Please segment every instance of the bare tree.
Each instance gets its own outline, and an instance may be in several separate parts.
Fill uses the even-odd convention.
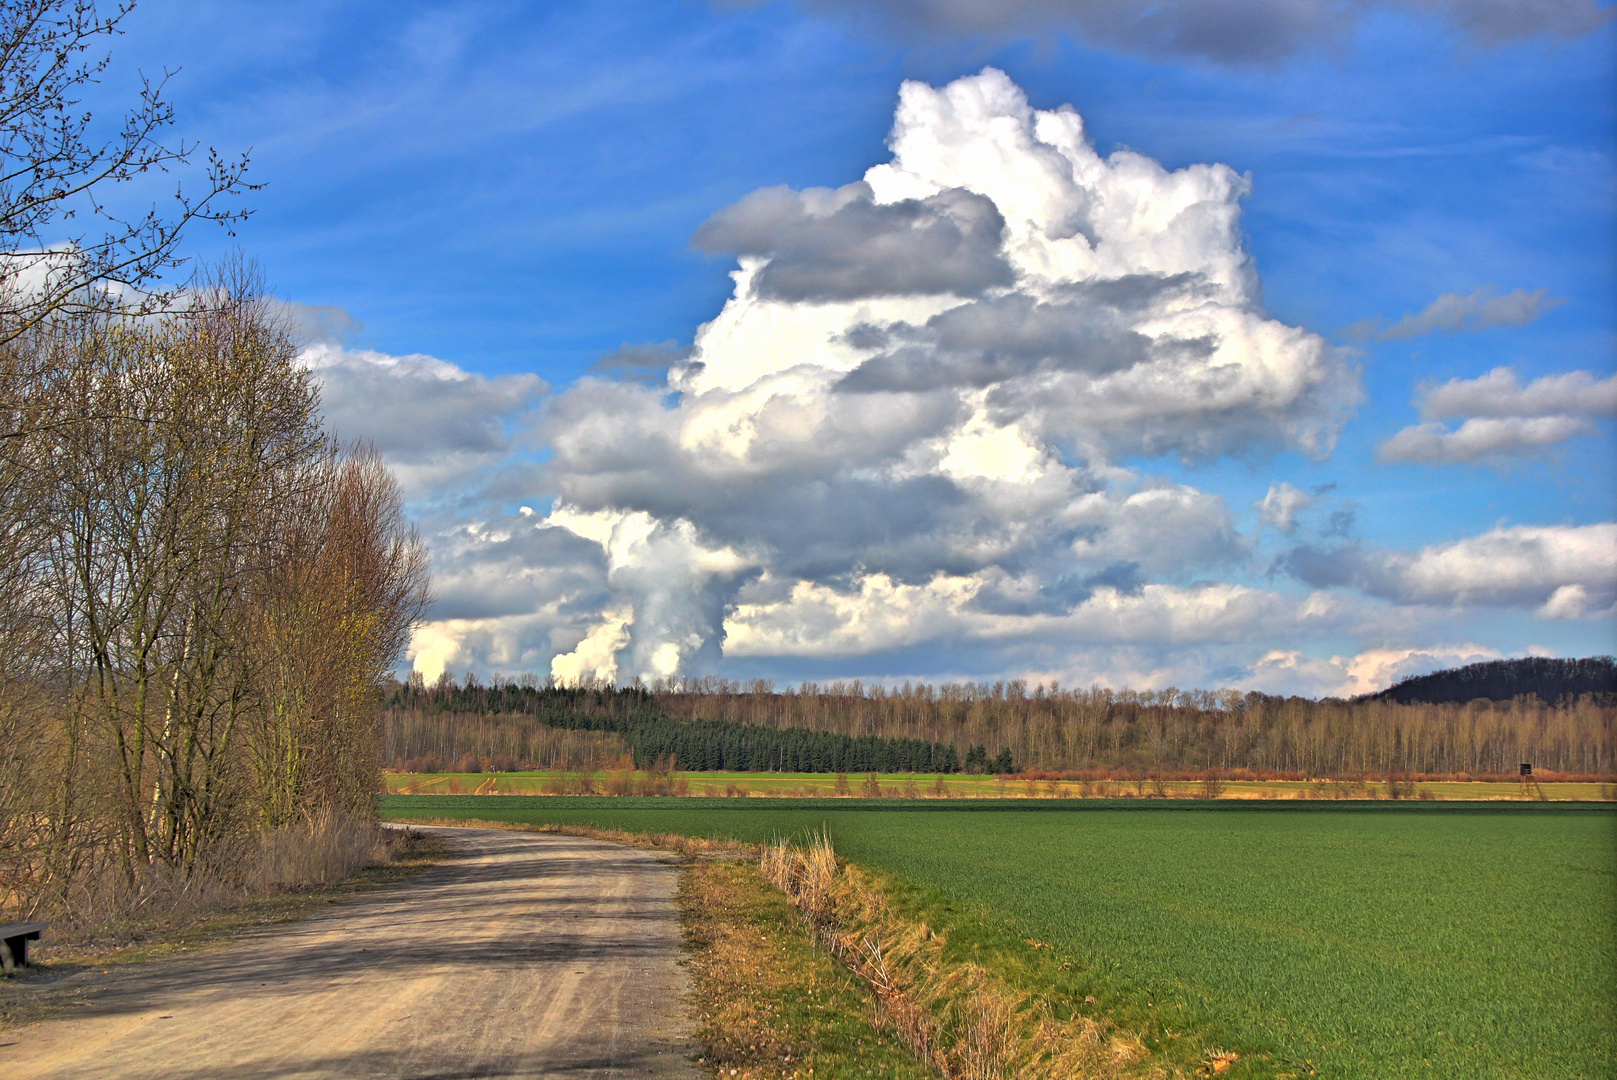
[[[205,179],[197,191],[176,185],[170,204],[126,213],[111,206],[111,190],[147,174],[162,173],[190,163],[200,147],[195,143],[162,141],[175,118],[163,95],[170,71],[154,79],[143,76],[137,99],[114,128],[98,125],[80,96],[106,72],[111,57],[101,46],[117,34],[134,3],[122,1],[104,16],[93,0],[3,0],[0,4],[0,342],[9,341],[58,311],[102,307],[112,290],[125,306],[165,270],[180,264],[177,248],[185,227],[198,219],[230,226],[246,215],[226,198],[252,188],[245,181],[247,156],[229,161],[211,148],[206,153]]]
[[[381,687],[428,599],[424,546],[404,517],[398,485],[374,449],[335,447],[321,430],[316,386],[251,267],[236,261],[199,281],[183,308],[153,318],[110,312],[42,323],[0,350],[32,375],[36,400],[56,414],[103,417],[98,423],[56,425],[0,444],[2,546],[15,559],[0,568],[0,907],[20,908],[112,874],[132,896],[155,874],[221,873],[269,831],[316,820],[369,818],[379,780]]]
[[[174,115],[161,94],[171,73],[143,82],[136,101],[113,129],[97,125],[81,98],[109,66],[104,48],[133,6],[123,1],[103,16],[93,0],[0,0],[0,912],[74,907],[67,894],[116,879],[132,897],[150,882],[216,874],[273,829],[337,815],[369,817],[378,780],[380,686],[426,602],[426,561],[420,541],[404,520],[397,485],[374,451],[336,449],[321,430],[317,387],[254,270],[239,258],[169,291],[158,287],[191,221],[239,222],[226,197],[245,191],[246,158],[230,163],[209,150],[204,185],[133,215],[118,209],[115,188],[189,163],[197,145],[162,141]]]
[[[407,645],[410,632],[428,601],[426,552],[417,534],[405,521],[398,485],[375,449],[362,446],[333,455],[298,479],[297,497],[284,500],[275,559],[254,612],[253,637],[261,668],[262,695],[251,742],[258,805],[266,826],[279,827],[318,808],[333,808],[368,817],[381,766],[380,685]]]

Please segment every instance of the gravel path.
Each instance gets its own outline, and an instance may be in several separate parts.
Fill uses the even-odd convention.
[[[319,914],[192,956],[130,967],[110,976],[80,972],[62,980],[86,979],[85,1004],[70,1018],[13,1028],[0,1036],[0,1075],[8,1079],[94,1077],[245,1080],[304,1077],[470,1078],[474,1077],[695,1078],[694,1046],[684,1013],[685,977],[674,897],[677,870],[652,853],[579,838],[483,829],[432,828],[452,841],[446,862],[406,882],[333,905]]]

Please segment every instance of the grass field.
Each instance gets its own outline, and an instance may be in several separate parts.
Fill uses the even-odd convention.
[[[1267,1058],[1262,1073],[1349,1078],[1597,1078],[1617,1074],[1617,812],[1601,806],[1427,803],[998,801],[946,802],[696,799],[675,800],[392,796],[381,799],[384,815],[564,823],[760,840],[828,827],[841,855],[890,876],[942,919],[978,920],[1009,939],[1046,941],[1127,1008],[1156,1008]]]
[[[1147,796],[1177,798],[1197,798],[1203,791],[1200,781],[1164,781],[1160,786],[1149,780],[1085,784],[1073,781],[1026,781],[986,776],[956,774],[942,778],[948,797],[1078,798]],[[575,789],[580,775],[575,772],[521,772],[513,773],[391,773],[384,775],[388,794],[500,794],[523,795],[557,794]],[[682,775],[690,795],[702,797],[835,797],[836,777],[823,774],[763,773],[691,773]],[[1344,781],[1268,781],[1224,781],[1219,799],[1280,799],[1387,798],[1387,785],[1380,781],[1357,786]],[[1428,797],[1434,800],[1522,800],[1522,789],[1518,783],[1433,781],[1411,785],[1405,797]],[[1540,785],[1546,798],[1557,801],[1600,801],[1617,795],[1611,784],[1549,782]],[[876,781],[886,797],[901,797],[907,784],[914,784],[920,796],[934,796],[935,775],[881,774]],[[848,777],[851,794],[858,796],[867,777],[855,774]],[[598,790],[612,774],[591,774]]]

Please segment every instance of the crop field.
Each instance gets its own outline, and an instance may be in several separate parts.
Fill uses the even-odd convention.
[[[979,801],[506,798],[386,796],[384,816],[549,822],[758,840],[828,828],[841,856],[889,875],[926,907],[965,913],[1010,935],[1045,942],[1135,1006],[1176,1010],[1186,1023],[1268,1058],[1258,1073],[1378,1080],[1393,1077],[1559,1079],[1609,1077],[1617,1071],[1617,811],[1588,804],[1233,802]]]
[[[944,793],[950,797],[995,798],[1100,798],[1140,796],[1195,799],[1204,793],[1203,784],[1194,780],[1078,782],[1022,779],[956,774],[942,777]],[[384,775],[388,794],[485,794],[530,795],[575,793],[582,778],[578,772],[527,772],[503,773],[391,773]],[[689,795],[712,797],[836,797],[836,777],[821,773],[681,773]],[[1218,799],[1371,799],[1389,796],[1385,782],[1356,784],[1345,781],[1222,781]],[[1404,797],[1437,800],[1519,800],[1524,797],[1517,783],[1432,781],[1404,785]],[[1617,796],[1617,784],[1546,781],[1539,788],[1548,799],[1597,801]],[[879,774],[876,781],[884,797],[902,797],[910,784],[918,797],[936,796],[934,775]],[[849,795],[859,797],[868,777],[860,774],[848,776]],[[613,775],[608,771],[592,773],[590,782],[598,792]]]

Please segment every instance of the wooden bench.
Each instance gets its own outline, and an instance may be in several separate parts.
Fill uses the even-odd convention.
[[[12,924],[0,925],[0,968],[7,972],[19,967],[28,967],[27,944],[28,940],[38,940],[49,924],[45,922],[26,922]]]

